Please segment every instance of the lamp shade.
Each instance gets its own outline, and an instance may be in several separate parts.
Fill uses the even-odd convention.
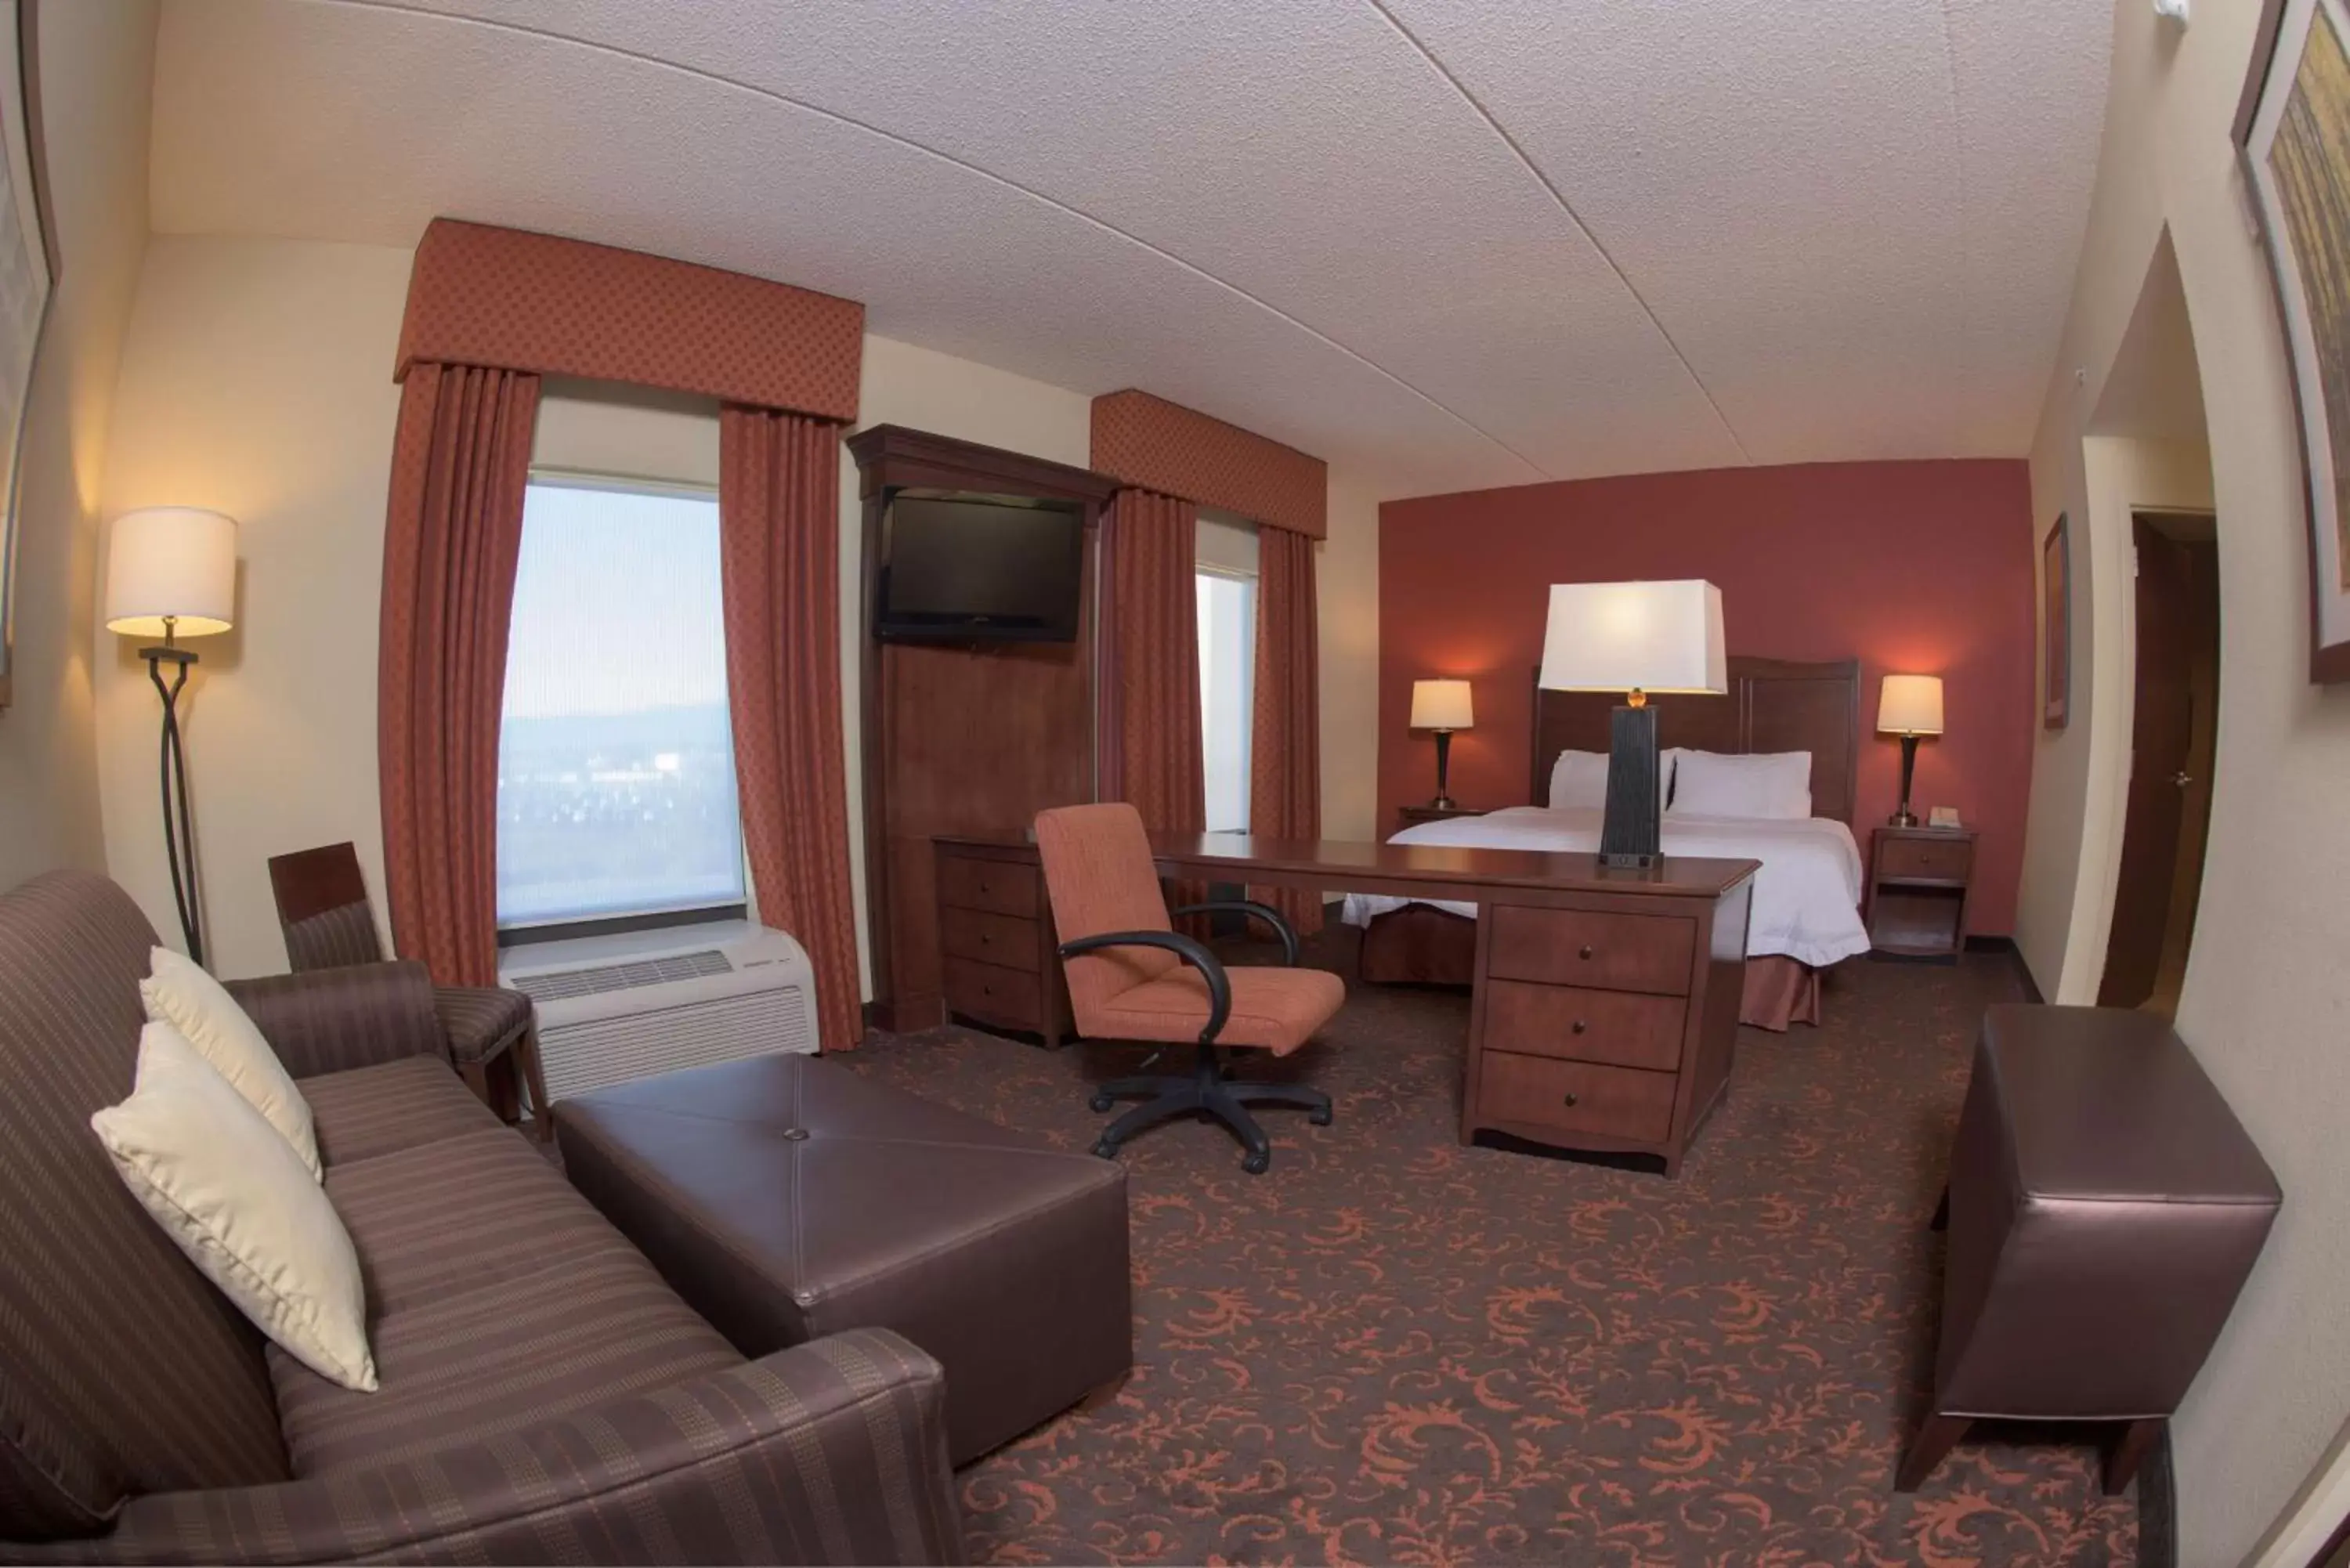
[[[1722,694],[1728,691],[1721,597],[1717,587],[1702,580],[1555,585],[1552,587],[1539,684],[1549,690]]]
[[[1883,679],[1877,730],[1884,733],[1939,735],[1944,731],[1942,680],[1937,676],[1890,674]]]
[[[1471,685],[1467,680],[1449,679],[1416,680],[1413,684],[1409,727],[1415,729],[1466,730],[1474,726]]]
[[[182,638],[219,633],[231,629],[234,615],[236,523],[220,513],[196,508],[167,506],[134,510],[116,518],[110,536],[104,597],[105,624],[109,630],[129,636],[162,637],[169,631]]]

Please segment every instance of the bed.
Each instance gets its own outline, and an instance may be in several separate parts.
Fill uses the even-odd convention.
[[[1870,947],[1859,913],[1864,872],[1851,825],[1857,787],[1858,661],[1803,662],[1732,656],[1727,696],[1666,698],[1658,702],[1660,747],[1731,753],[1810,752],[1812,817],[1781,821],[1668,812],[1662,831],[1665,853],[1759,860],[1741,1021],[1776,1031],[1821,1019],[1822,972]],[[1473,971],[1475,909],[1358,894],[1346,898],[1343,919],[1363,929],[1360,976],[1369,982],[1469,984]],[[1597,846],[1600,814],[1595,809],[1554,809],[1536,805],[1419,825],[1394,836],[1395,843],[1586,850]],[[1562,751],[1605,752],[1614,697],[1535,691],[1530,798],[1547,800],[1553,764]]]

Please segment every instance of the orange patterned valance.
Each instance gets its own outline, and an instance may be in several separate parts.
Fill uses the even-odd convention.
[[[1317,458],[1146,392],[1129,389],[1097,397],[1091,406],[1091,468],[1128,484],[1159,492],[1318,539],[1326,535],[1326,465]]]
[[[442,218],[431,223],[415,254],[394,378],[402,380],[417,360],[468,364],[644,385],[848,422],[858,414],[864,308],[857,302],[728,271],[581,241]]]

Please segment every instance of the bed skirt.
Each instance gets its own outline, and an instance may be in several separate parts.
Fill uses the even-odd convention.
[[[1471,984],[1473,976],[1476,932],[1475,920],[1426,905],[1412,904],[1377,917],[1363,929],[1358,971],[1361,980],[1374,983]],[[1784,1032],[1795,1022],[1817,1025],[1821,1016],[1821,971],[1783,955],[1768,955],[1747,960],[1740,1022],[1774,1032]]]

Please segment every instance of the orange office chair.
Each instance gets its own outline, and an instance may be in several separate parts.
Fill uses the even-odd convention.
[[[1203,943],[1173,929],[1140,816],[1130,804],[1116,803],[1060,808],[1039,814],[1035,828],[1077,1030],[1085,1037],[1198,1044],[1192,1074],[1119,1078],[1097,1088],[1091,1107],[1106,1113],[1120,1096],[1151,1096],[1105,1128],[1093,1152],[1108,1158],[1135,1133],[1180,1115],[1197,1113],[1222,1122],[1246,1147],[1243,1168],[1260,1175],[1271,1165],[1270,1142],[1244,1106],[1266,1102],[1305,1106],[1315,1126],[1332,1120],[1331,1101],[1325,1092],[1305,1085],[1235,1082],[1225,1077],[1218,1046],[1249,1046],[1286,1055],[1310,1040],[1344,1002],[1344,981],[1327,971],[1296,969],[1297,937],[1275,909],[1250,900],[1185,906],[1172,915],[1222,910],[1241,911],[1272,925],[1283,943],[1286,967],[1227,969]]]

